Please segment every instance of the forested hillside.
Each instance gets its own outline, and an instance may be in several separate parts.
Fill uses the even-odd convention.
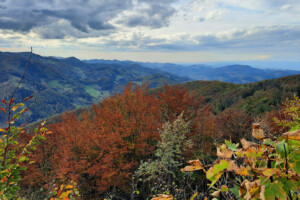
[[[131,64],[126,66],[115,64],[89,64],[81,61],[73,57],[63,59],[59,59],[51,57],[43,57],[33,53],[28,71],[16,94],[16,99],[23,99],[28,96],[34,95],[33,102],[30,106],[30,112],[27,113],[26,121],[31,122],[65,111],[71,110],[98,102],[103,98],[112,94],[122,91],[123,87],[132,82],[137,85],[149,83],[149,87],[160,87],[166,84],[173,84],[186,81],[189,79],[180,77],[164,72],[143,67],[137,64]],[[25,65],[29,57],[29,53],[10,53],[0,52],[0,66],[1,70],[0,79],[0,96],[6,98],[10,95],[20,78],[24,70]],[[0,124],[5,122],[1,115],[0,117]]]
[[[295,95],[300,96],[300,75],[294,75],[276,79],[266,80],[254,83],[246,84],[235,84],[216,81],[195,81],[179,84],[179,86],[183,86],[189,92],[195,94],[195,96],[201,96],[205,97],[206,102],[210,104],[214,109],[214,113],[220,112],[228,108],[235,108],[244,110],[248,113],[252,115],[258,115],[271,110],[279,105],[287,98],[291,98]],[[150,92],[154,93],[158,91],[163,89],[155,89]]]
[[[299,96],[300,92],[300,75],[295,75],[276,79],[272,79],[250,84],[236,84],[217,81],[193,81],[173,86],[176,87],[181,87],[185,88],[187,92],[199,97],[200,96],[204,98],[206,103],[210,104],[212,108],[212,112],[215,114],[219,113],[227,109],[237,109],[242,110],[253,117],[262,115],[264,113],[278,108],[278,107],[287,98],[291,99],[295,95]],[[51,123],[62,121],[62,114],[57,114],[43,119]],[[91,106],[85,106],[72,111],[79,116],[82,112],[91,111]],[[151,89],[148,94],[157,94],[157,92],[163,91],[163,87],[155,89]],[[29,128],[35,127],[30,125]]]

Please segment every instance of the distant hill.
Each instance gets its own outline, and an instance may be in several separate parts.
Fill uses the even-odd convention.
[[[30,111],[27,115],[29,123],[67,110],[71,110],[97,102],[107,96],[121,91],[125,85],[131,82],[138,85],[149,83],[149,87],[160,87],[165,84],[177,84],[191,79],[181,77],[159,70],[147,68],[142,66],[137,63],[130,63],[126,65],[122,65],[115,63],[96,63],[92,64],[81,61],[74,57],[66,58],[43,57],[34,53],[31,62],[28,71],[22,84],[16,95],[16,100],[20,100],[33,94],[35,95],[30,106]],[[15,87],[23,72],[30,53],[12,53],[0,52],[0,98],[7,98]],[[0,114],[0,124],[5,122],[4,115]]]
[[[247,84],[238,84],[228,83],[217,81],[195,81],[179,84],[179,86],[183,86],[190,92],[198,96],[203,96],[206,98],[206,102],[210,103],[214,108],[214,112],[217,113],[224,110],[228,108],[232,108],[243,109],[248,113],[255,116],[259,115],[267,111],[269,111],[281,104],[287,98],[291,99],[295,95],[300,96],[300,74],[298,75],[289,76],[276,79],[264,80],[259,82]],[[162,89],[154,89],[153,92],[155,92]]]
[[[175,85],[174,86],[184,87],[189,93],[193,94],[197,97],[201,96],[205,97],[206,102],[212,105],[214,114],[216,114],[229,108],[246,110],[245,111],[249,114],[255,117],[259,116],[266,112],[270,111],[282,104],[286,98],[292,99],[294,95],[300,96],[300,75],[294,75],[276,79],[266,80],[254,83],[246,84],[238,84],[215,81],[193,81]],[[47,123],[55,123],[61,121],[61,113],[50,117],[46,119]],[[82,112],[91,110],[91,107],[87,106],[82,108],[79,108],[73,111],[79,116]],[[159,91],[163,91],[163,87],[150,90],[150,94],[155,94]],[[36,123],[29,127],[36,127]]]
[[[96,63],[116,63],[122,65],[126,65],[130,64],[137,63],[142,66],[167,72],[180,76],[189,78],[193,80],[214,80],[226,82],[242,84],[243,83],[250,83],[260,81],[267,79],[271,79],[278,78],[291,75],[300,74],[300,70],[289,70],[267,69],[262,69],[254,68],[248,65],[242,65],[238,64],[232,65],[227,65],[220,67],[214,67],[204,64],[184,66],[176,64],[168,63],[160,63],[138,62],[127,61],[109,60],[91,60],[85,62]]]

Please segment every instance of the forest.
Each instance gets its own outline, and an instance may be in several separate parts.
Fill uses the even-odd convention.
[[[14,122],[29,110],[23,106],[33,97],[25,98],[21,103],[13,98],[2,100],[1,113],[8,117],[7,126],[0,129],[3,134],[0,144],[1,149],[0,195],[2,199],[158,199],[297,199],[299,195],[299,151],[300,101],[297,96],[286,100],[281,105],[259,115],[232,107],[220,112],[214,112],[214,107],[207,102],[205,98],[187,90],[184,86],[166,86],[162,89],[154,92],[149,90],[147,85],[135,87],[131,83],[120,93],[106,98],[98,104],[93,104],[92,109],[77,115],[69,111],[63,114],[61,122],[49,124],[45,121],[36,126],[33,131],[28,131],[24,125],[14,126]]]

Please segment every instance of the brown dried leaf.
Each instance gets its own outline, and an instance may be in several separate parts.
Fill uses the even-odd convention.
[[[210,194],[212,195],[210,196],[219,197],[219,195],[221,191],[216,191]]]
[[[234,172],[236,172],[236,174],[243,176],[249,176],[249,172],[248,172],[247,168],[246,168],[243,166]]]
[[[228,149],[225,149],[222,153],[220,149],[221,148],[217,148],[217,156],[222,158],[229,159],[231,158],[234,152]]]
[[[251,182],[247,180],[246,180],[242,183],[242,187],[243,185],[245,189],[246,187],[246,194],[245,198],[248,200],[252,199],[256,199],[258,198],[260,193],[259,194],[260,186],[260,180],[257,180],[253,182]]]
[[[235,163],[235,161],[230,161],[229,164],[230,162],[230,167],[226,169],[229,171],[235,171],[239,169],[239,168]]]
[[[159,196],[151,199],[152,200],[173,200],[173,196],[172,195],[159,194],[156,196]]]
[[[188,166],[187,166],[180,170],[183,172],[190,171],[202,170],[201,169],[204,171],[206,170],[204,169],[202,164],[199,160],[199,159],[195,160],[190,160],[186,162],[192,165]]]
[[[32,98],[33,98],[34,95],[31,95],[31,96],[24,98],[23,102],[24,101],[26,101]]]
[[[257,144],[252,142],[248,142],[247,140],[243,138],[243,139],[240,140],[242,145],[243,149],[247,150],[248,149],[251,147],[256,147],[257,145]]]
[[[295,140],[300,140],[300,129],[295,131],[289,132],[287,132],[283,134],[284,137]]]
[[[252,136],[257,139],[264,139],[265,138],[264,131],[261,129],[253,129],[252,132]]]

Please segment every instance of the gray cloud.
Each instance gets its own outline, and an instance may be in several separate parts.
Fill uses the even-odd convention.
[[[130,44],[131,47],[135,47],[146,50],[173,51],[198,51],[215,50],[238,49],[247,49],[253,51],[257,49],[265,49],[266,51],[270,51],[282,49],[291,49],[300,51],[300,26],[276,26],[272,27],[259,27],[247,30],[239,30],[226,33],[221,33],[193,36],[184,36],[172,41],[165,39],[157,39],[141,35],[137,35],[129,41],[112,41],[106,44],[118,48],[125,48]]]
[[[168,25],[170,18],[176,11],[173,7],[170,6],[170,4],[176,2],[173,0],[157,1],[143,0],[139,0],[140,3],[147,3],[147,6],[142,8],[137,8],[135,13],[127,16],[125,15],[116,23],[124,24],[130,27],[142,26],[147,27],[154,28],[158,28],[168,26]]]
[[[20,32],[27,32],[32,31],[41,34],[42,37],[47,38],[62,38],[67,36],[86,37],[97,35],[95,32],[99,35],[106,34],[110,31],[116,28],[109,22],[123,12],[134,9],[133,0],[88,0],[90,1],[82,0],[28,0],[24,1],[10,0],[0,0],[0,29],[5,30],[10,30]],[[167,26],[169,17],[176,11],[169,5],[175,0],[168,0],[158,3],[148,0],[138,0],[137,4],[142,4],[147,8],[136,11],[133,11],[135,14],[125,19],[122,23],[130,27],[141,26],[146,26],[154,28],[165,26]],[[58,28],[62,21],[67,22],[71,27],[67,26],[67,30],[53,30],[54,26]]]

